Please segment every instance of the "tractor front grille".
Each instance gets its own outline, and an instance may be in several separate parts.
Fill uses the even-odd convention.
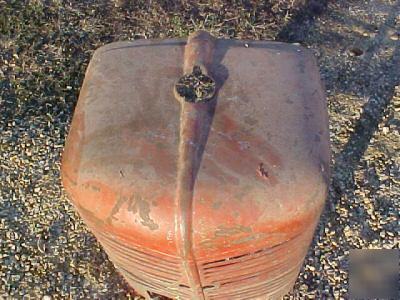
[[[304,258],[306,249],[297,245],[309,240],[313,230],[308,230],[291,239],[275,246],[237,256],[220,259],[216,261],[198,261],[199,270],[204,294],[206,300],[247,299],[276,299],[283,296],[294,283]],[[191,299],[192,293],[190,287],[186,285],[183,271],[179,257],[175,257],[150,250],[129,246],[117,237],[98,231],[93,231],[118,269],[133,288],[140,286],[145,290],[154,293],[181,300]]]

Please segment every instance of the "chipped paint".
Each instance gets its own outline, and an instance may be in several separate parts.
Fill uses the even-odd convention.
[[[143,226],[148,227],[151,231],[159,229],[159,225],[155,223],[155,222],[150,216],[151,211],[149,203],[143,199],[140,195],[134,193],[129,196],[125,196],[120,194],[112,209],[112,210],[107,220],[110,223],[115,216],[120,210],[124,204],[127,204],[127,209],[134,214],[138,214],[140,218],[140,222]]]
[[[253,230],[249,227],[241,225],[236,225],[232,227],[228,227],[221,225],[220,227],[219,225],[215,231],[215,237],[228,237],[241,233],[251,233],[252,231]]]
[[[131,286],[144,294],[149,290],[175,299],[188,294],[188,299],[245,298],[242,292],[249,284],[262,285],[261,300],[268,294],[288,291],[295,280],[323,205],[329,180],[329,135],[323,91],[316,75],[316,66],[310,55],[303,56],[307,51],[298,52],[291,46],[264,41],[252,42],[250,47],[244,49],[242,42],[217,40],[214,55],[201,57],[202,51],[191,49],[187,59],[184,53],[184,41],[136,41],[112,51],[101,51],[89,66],[65,149],[62,172],[64,185],[73,203]],[[203,107],[180,106],[173,96],[173,85],[182,75],[181,62],[185,59],[183,73],[192,62],[203,63],[217,83],[216,105],[209,110]],[[235,277],[248,279],[235,281]]]

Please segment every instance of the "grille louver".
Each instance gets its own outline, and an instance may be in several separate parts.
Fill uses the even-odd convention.
[[[157,253],[144,252],[139,249],[131,247],[127,247],[125,243],[117,238],[106,235],[96,231],[95,234],[112,260],[114,261],[118,269],[130,283],[136,283],[141,285],[150,291],[162,294],[175,299],[190,299],[190,289],[180,284],[182,273],[180,262],[177,258]]]
[[[268,296],[272,298],[277,297],[276,293],[282,290],[282,286],[294,284],[290,278],[295,278],[300,268],[305,253],[303,249],[299,249],[296,245],[308,234],[302,234],[290,240],[275,246],[271,248],[259,250],[255,252],[212,262],[203,262],[200,269],[201,276],[205,294],[208,299],[255,299]]]

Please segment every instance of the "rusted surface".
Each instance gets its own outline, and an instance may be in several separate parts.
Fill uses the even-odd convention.
[[[193,195],[195,183],[210,129],[215,109],[216,100],[212,98],[205,102],[195,103],[188,102],[177,93],[174,93],[181,106],[179,155],[177,170],[177,189],[175,202],[176,208],[176,212],[175,225],[178,254],[182,259],[185,273],[194,297],[200,299],[204,299],[203,291],[201,287],[201,283],[192,241],[193,233],[192,219],[193,215]],[[200,31],[189,37],[184,54],[184,76],[192,72],[195,67],[199,67],[205,75],[210,76],[209,69],[212,65],[212,60],[214,49],[214,40],[208,33]]]
[[[200,31],[186,40],[141,41],[114,43],[97,50],[88,68],[64,152],[62,168],[63,183],[74,205],[104,247],[110,258],[132,286],[147,297],[150,292],[181,299],[254,299],[277,298],[289,291],[295,280],[308,247],[326,197],[329,175],[329,135],[325,99],[314,57],[304,48],[279,43],[225,40],[216,39]],[[216,82],[215,95],[203,103],[186,102],[173,91],[179,78],[193,71],[193,66],[200,66],[202,71]]]

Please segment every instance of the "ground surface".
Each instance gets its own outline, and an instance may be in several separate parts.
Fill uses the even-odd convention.
[[[134,5],[126,1],[46,1],[0,0],[0,278],[0,295],[15,298],[67,298],[135,298],[115,271],[102,249],[73,210],[60,186],[60,157],[86,67],[94,49],[110,41],[144,38],[182,37],[197,28],[206,28],[219,37],[269,39],[299,43],[313,50],[318,59],[328,95],[333,156],[333,175],[329,199],[303,268],[290,299],[347,298],[347,257],[349,248],[398,248],[400,185],[400,54],[399,49],[400,1],[343,1],[269,1],[263,5],[245,1],[235,1],[232,5],[218,0],[208,7],[205,1],[190,5],[188,1],[149,1]]]

